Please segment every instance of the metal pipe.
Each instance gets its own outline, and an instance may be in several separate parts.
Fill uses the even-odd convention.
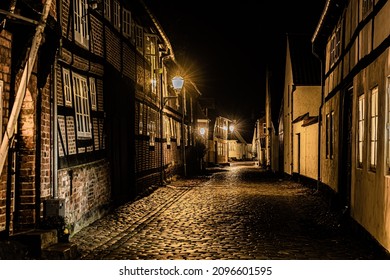
[[[185,126],[185,91],[185,87],[183,88],[182,97],[182,133],[183,145],[182,149],[183,163],[183,172],[185,178],[187,176],[186,161],[186,145]]]

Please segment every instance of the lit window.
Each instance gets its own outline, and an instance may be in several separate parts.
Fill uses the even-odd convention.
[[[360,168],[363,166],[363,157],[364,137],[365,116],[365,105],[364,101],[365,101],[364,95],[360,95],[358,101],[358,132],[357,130],[358,135],[357,158],[357,163]]]
[[[73,5],[74,11],[73,15],[74,23],[74,35],[76,42],[77,42],[86,47],[88,46],[89,34],[88,36],[87,6],[87,0],[73,0]]]
[[[326,158],[329,158],[330,156],[329,145],[330,147],[330,114],[327,114],[326,117],[326,142],[325,140],[326,144]]]
[[[149,145],[151,146],[155,146],[155,139],[158,132],[157,129],[157,122],[158,116],[156,111],[150,108],[148,108],[148,115],[147,130],[147,134],[149,137]]]
[[[370,115],[370,167],[371,171],[376,169],[377,161],[377,152],[378,130],[378,87],[376,87],[371,90]]]
[[[72,106],[72,97],[71,86],[70,73],[68,69],[64,69],[63,67],[63,90],[65,102],[66,107],[67,106]]]
[[[88,139],[92,138],[91,130],[90,115],[88,95],[88,91],[87,82],[86,78],[81,76],[77,74],[73,74],[73,88],[75,104],[75,109],[77,132],[77,138]]]
[[[335,136],[334,130],[335,126],[335,122],[334,111],[332,111],[330,115],[330,146],[329,148],[330,158],[333,158],[334,156],[334,148],[335,140],[334,142]]]
[[[146,59],[150,62],[151,80],[150,85],[150,89],[151,93],[156,94],[157,94],[157,87],[158,71],[157,50],[157,37],[154,35],[146,35],[145,38],[145,55]]]

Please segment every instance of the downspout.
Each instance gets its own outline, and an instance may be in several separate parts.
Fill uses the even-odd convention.
[[[324,103],[324,97],[323,76],[323,71],[324,73],[323,66],[323,61],[319,55],[315,52],[314,47],[313,46],[312,51],[313,55],[320,61],[320,71],[321,71],[320,75],[321,95],[321,104],[319,108],[318,119],[318,143],[317,147],[318,151],[318,157],[317,162],[318,160],[317,177],[317,192],[320,188],[321,184],[321,132],[322,114],[322,110]]]
[[[53,183],[52,192],[52,198],[57,199],[58,197],[58,141],[57,136],[58,138],[58,124],[57,117],[58,119],[57,104],[57,71],[57,67],[58,51],[57,51],[53,65],[52,73],[53,75],[53,122],[52,120],[53,126],[53,180],[52,185]]]
[[[61,32],[60,37],[59,47],[56,52],[53,67],[53,114],[53,140],[54,138],[53,145],[53,177],[52,198],[57,199],[58,197],[58,138],[57,140],[58,134],[58,109],[57,104],[58,106],[57,93],[57,63],[59,58],[61,58],[62,50],[62,0],[58,0],[57,11],[58,19]]]
[[[295,175],[294,174],[294,128],[293,122],[294,120],[293,112],[294,112],[293,108],[294,104],[294,99],[293,95],[296,89],[296,87],[293,83],[291,90],[290,102],[291,106],[290,107],[290,125],[291,123],[290,130],[290,160],[291,160],[290,164],[290,168],[291,176]]]

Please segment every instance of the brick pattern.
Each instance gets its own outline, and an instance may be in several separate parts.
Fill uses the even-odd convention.
[[[121,46],[120,39],[109,29],[111,28],[106,27],[105,29],[106,39],[106,43],[105,41],[106,47],[106,58],[109,63],[117,69],[115,70],[121,71],[121,59],[120,52]],[[118,54],[119,51],[119,56]]]
[[[107,210],[110,203],[110,190],[111,192],[110,179],[109,164],[106,160],[102,160],[92,163],[83,165],[69,169],[63,169],[59,171],[59,180],[58,184],[59,188],[59,196],[65,199],[65,215],[69,223],[73,225],[75,231],[89,224],[102,216]]]
[[[3,83],[3,97],[2,95],[3,102],[0,106],[2,106],[2,115],[0,116],[2,119],[2,134],[5,129],[8,121],[9,112],[10,108],[9,107],[10,90],[11,70],[10,68],[11,62],[12,35],[5,30],[1,30],[0,33],[0,79]],[[0,231],[5,230],[6,226],[6,212],[7,190],[7,162],[6,162],[0,175]],[[2,141],[3,135],[1,135],[0,143]],[[14,211],[11,209],[11,213]],[[11,223],[11,229],[12,227],[12,221]],[[11,202],[11,207],[13,205]]]

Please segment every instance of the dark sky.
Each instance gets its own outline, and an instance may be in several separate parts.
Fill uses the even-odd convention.
[[[298,1],[258,1],[252,0],[230,1],[200,0],[194,1],[164,0],[144,0],[157,17],[171,42],[178,62],[186,69],[204,97],[215,97],[218,114],[239,121],[242,125],[242,129],[253,130],[254,121],[261,116],[264,111],[265,95],[265,70],[267,64],[272,74],[271,84],[271,91],[281,91],[283,84],[283,78],[285,50],[285,34],[290,33],[306,33],[312,35],[319,21],[326,0]]]

